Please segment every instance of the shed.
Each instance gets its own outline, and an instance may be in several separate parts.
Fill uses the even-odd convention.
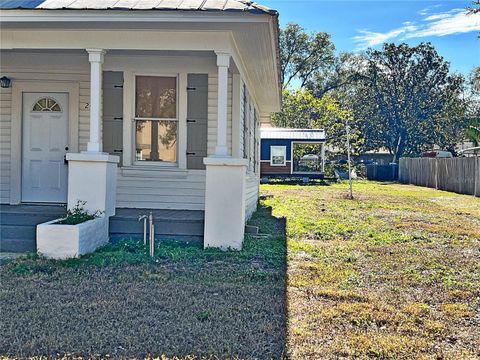
[[[276,128],[261,128],[261,155],[260,159],[261,165],[260,173],[262,177],[281,176],[279,177],[292,176],[305,176],[315,178],[323,178],[325,161],[325,148],[326,134],[324,129],[298,129]]]

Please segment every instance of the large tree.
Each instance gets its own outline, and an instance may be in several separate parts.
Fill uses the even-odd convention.
[[[290,23],[285,28],[280,30],[280,46],[281,76],[284,89],[288,88],[294,80],[298,80],[300,88],[304,87],[307,83],[315,74],[323,69],[328,68],[334,62],[334,54],[335,48],[332,42],[329,34],[322,32],[311,34],[306,33],[304,29],[299,24]]]
[[[357,117],[363,120],[363,130],[366,140],[366,146],[373,149],[385,147],[394,155],[395,162],[404,154],[416,154],[436,144],[452,150],[456,143],[462,140],[463,134],[462,129],[466,128],[465,103],[461,97],[464,82],[462,76],[449,74],[449,63],[444,60],[430,43],[423,43],[415,47],[411,47],[406,44],[384,44],[382,50],[368,50],[358,72],[359,81],[355,90],[354,110]]]

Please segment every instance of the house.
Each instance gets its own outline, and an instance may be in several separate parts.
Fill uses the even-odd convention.
[[[281,92],[279,69],[278,15],[275,11],[249,1],[232,0],[7,0],[1,2],[1,174],[0,201],[10,211],[23,205],[44,204],[66,204],[71,208],[79,200],[86,201],[87,209],[103,211],[113,218],[126,209],[167,211],[174,217],[189,211],[201,213],[204,243],[205,247],[241,248],[245,222],[256,209],[259,181],[259,124],[270,122],[270,113],[280,110]]]
[[[296,176],[315,178],[323,178],[325,166],[325,148],[326,134],[323,129],[294,129],[263,127],[260,133],[261,137],[260,172],[262,177],[270,177],[275,176],[279,177]]]

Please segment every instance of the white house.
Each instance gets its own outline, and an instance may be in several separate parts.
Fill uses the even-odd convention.
[[[204,246],[239,248],[243,240],[245,220],[255,211],[258,196],[259,174],[259,123],[269,123],[271,113],[279,110],[281,99],[278,47],[278,13],[250,1],[230,0],[5,0],[1,2],[1,133],[0,202],[12,205],[27,203],[67,203],[70,208],[80,199],[86,201],[89,210],[102,210],[112,216],[118,208],[205,210]]]

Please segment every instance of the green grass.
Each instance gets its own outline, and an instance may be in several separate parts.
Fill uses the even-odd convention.
[[[92,254],[76,259],[54,261],[31,255],[0,266],[0,301],[2,305],[0,353],[14,357],[42,355],[60,356],[66,353],[88,357],[144,357],[150,355],[182,358],[293,359],[479,359],[480,299],[480,199],[426,188],[398,184],[357,181],[354,185],[354,200],[346,199],[348,184],[286,185],[261,185],[261,206],[251,221],[266,236],[246,237],[243,250],[238,252],[226,252],[173,241],[164,241],[155,249],[155,257],[150,258],[141,243],[126,240],[107,246]],[[285,223],[278,218],[286,218],[287,242],[283,235]]]
[[[284,351],[286,331],[285,293],[286,247],[283,222],[271,217],[268,209],[260,207],[250,223],[259,227],[266,236],[246,236],[243,250],[228,252],[212,249],[203,250],[200,246],[176,241],[163,241],[156,247],[154,258],[149,257],[142,243],[129,240],[107,245],[94,253],[75,259],[56,261],[30,255],[10,262],[0,267],[0,301],[2,312],[0,327],[0,354],[12,357],[51,356],[82,357],[143,358],[149,355],[188,359],[201,358],[250,358],[253,354],[260,358],[279,358]]]
[[[289,332],[287,347],[290,358],[301,359],[373,358],[380,359],[471,359],[480,357],[479,349],[480,261],[480,199],[421,187],[396,184],[358,181],[354,185],[354,200],[347,199],[348,187],[345,182],[328,186],[262,185],[262,193],[268,196],[264,203],[273,207],[273,215],[287,218]]]

